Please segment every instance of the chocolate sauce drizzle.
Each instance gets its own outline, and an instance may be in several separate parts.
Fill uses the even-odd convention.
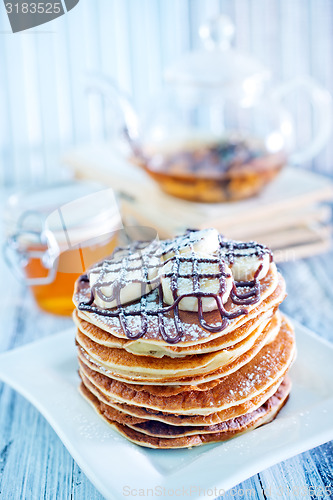
[[[234,312],[229,312],[225,309],[222,298],[226,290],[226,281],[230,276],[227,271],[226,263],[231,267],[237,257],[255,256],[261,261],[265,254],[269,254],[272,261],[272,256],[268,248],[255,242],[243,243],[224,239],[221,235],[219,249],[215,256],[204,258],[199,256],[194,252],[193,245],[192,231],[188,231],[184,236],[158,243],[154,242],[147,246],[147,242],[136,242],[127,247],[117,247],[114,251],[110,260],[104,260],[89,271],[89,275],[93,273],[99,273],[99,279],[91,288],[91,296],[88,302],[82,302],[78,305],[78,309],[109,317],[117,317],[126,336],[130,339],[138,339],[146,335],[148,324],[148,316],[158,316],[159,333],[167,343],[174,344],[180,341],[184,334],[183,325],[179,315],[179,302],[186,297],[195,297],[198,301],[198,317],[200,326],[207,331],[214,333],[222,331],[227,325],[229,320],[248,313],[247,309],[241,308]],[[229,297],[233,303],[239,305],[247,305],[254,304],[260,300],[260,283],[258,277],[264,265],[260,264],[252,280],[235,282]],[[129,308],[128,304],[123,306],[120,299],[121,290],[130,282],[125,280],[128,272],[140,270],[142,274],[141,279],[131,279],[130,283],[141,283],[141,296],[138,309]],[[172,261],[171,271],[163,276],[170,278],[170,286],[174,301],[171,305],[165,305],[163,301],[163,291],[160,275],[152,279],[148,278],[150,270],[156,267],[156,259],[160,266]],[[205,321],[203,309],[203,300],[206,296],[214,299],[220,315],[220,324],[216,325],[209,324]],[[200,288],[200,279],[219,279],[219,293],[203,292]],[[193,283],[193,292],[178,295],[179,288],[178,283],[179,278],[191,279]],[[171,336],[167,333],[164,322],[166,313],[172,311],[177,335]],[[141,316],[141,330],[134,334],[129,327],[127,319],[134,316]],[[107,302],[116,301],[117,307],[110,310],[101,309],[94,304],[95,296]],[[218,264],[219,271],[215,273],[202,273],[198,271],[201,263]],[[112,271],[119,275],[116,285],[110,281],[104,281],[104,276],[110,269],[112,265]],[[149,302],[147,298],[154,284],[157,295],[157,302]],[[181,273],[180,267],[183,262],[191,263],[191,273]],[[114,294],[110,297],[106,296],[100,288],[113,285]],[[185,245],[189,245],[191,252],[182,255],[179,249]],[[88,276],[84,275],[80,277],[80,282],[89,282]],[[248,291],[241,293],[239,289],[247,287]],[[171,252],[175,255],[163,260]]]

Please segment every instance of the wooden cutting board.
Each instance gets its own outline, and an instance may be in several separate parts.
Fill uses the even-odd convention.
[[[187,228],[198,228],[215,227],[228,237],[243,240],[253,239],[268,245],[274,250],[275,258],[280,261],[306,257],[329,249],[331,242],[331,210],[329,204],[333,199],[333,183],[325,177],[299,168],[287,167],[273,183],[267,187],[263,193],[254,198],[237,202],[210,204],[196,203],[175,198],[162,192],[142,169],[129,163],[113,146],[105,144],[97,144],[83,146],[66,154],[63,161],[74,173],[77,178],[99,181],[113,188],[118,194],[125,224],[131,225],[139,223],[156,228],[161,238],[169,237],[182,232]]]

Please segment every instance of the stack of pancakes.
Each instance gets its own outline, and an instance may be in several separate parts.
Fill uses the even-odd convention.
[[[131,311],[142,308],[142,299],[120,306],[120,314],[112,314],[117,308],[106,310],[91,300],[91,288],[88,275],[77,281],[74,296],[74,320],[77,327],[76,341],[78,349],[79,371],[82,383],[80,389],[83,395],[109,424],[132,442],[151,448],[181,448],[222,441],[255,428],[274,419],[287,400],[290,390],[290,382],[286,375],[295,355],[294,332],[289,322],[278,309],[286,294],[284,281],[271,260],[267,274],[258,283],[259,294],[255,303],[246,304],[246,311],[236,317],[228,318],[223,329],[203,327],[197,312],[179,310],[179,318],[183,334],[177,343],[168,342],[160,327],[161,314],[146,315],[146,327],[142,335],[142,315],[131,315]],[[174,309],[164,308],[163,323],[169,339],[176,338],[177,328]],[[218,326],[221,322],[220,311],[213,310],[204,313],[205,324]],[[145,311],[158,302],[157,288],[145,295]],[[240,306],[230,296],[224,306],[228,313],[239,310]],[[123,326],[124,316],[127,322],[127,330]]]

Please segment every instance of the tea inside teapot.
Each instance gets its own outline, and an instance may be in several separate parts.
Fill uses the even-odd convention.
[[[215,202],[242,199],[257,193],[279,172],[286,162],[287,156],[283,150],[272,152],[267,149],[265,142],[253,137],[246,137],[238,132],[219,138],[198,137],[181,141],[176,141],[163,144],[146,146],[141,155],[134,158],[160,185],[162,189],[172,195],[194,201]]]

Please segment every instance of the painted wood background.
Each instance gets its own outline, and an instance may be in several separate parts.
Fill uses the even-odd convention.
[[[131,96],[136,107],[141,111],[162,84],[163,69],[185,51],[200,46],[198,28],[203,21],[219,13],[228,14],[236,25],[235,46],[240,50],[252,53],[271,69],[274,79],[281,83],[299,75],[310,75],[333,93],[333,4],[330,0],[80,0],[79,4],[68,14],[38,28],[13,35],[3,5],[0,9],[0,185],[31,184],[42,184],[61,177],[59,158],[70,146],[107,136],[107,129],[98,96],[88,97],[85,90],[89,74],[103,74],[111,78]],[[304,95],[300,91],[289,104],[295,114],[299,141],[307,143],[313,126],[311,109]],[[331,142],[309,167],[314,166],[322,172],[332,173],[333,141]]]

